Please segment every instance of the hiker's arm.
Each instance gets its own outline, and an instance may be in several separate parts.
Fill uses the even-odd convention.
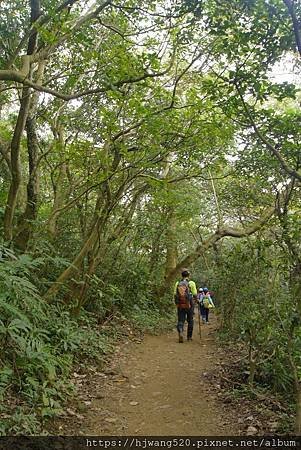
[[[197,295],[198,294],[195,282],[191,281],[190,281],[189,285],[190,285],[191,294],[192,294],[194,302],[194,305],[198,302]]]
[[[198,294],[195,282],[191,281],[189,283],[191,293],[195,299],[197,298],[197,294]]]

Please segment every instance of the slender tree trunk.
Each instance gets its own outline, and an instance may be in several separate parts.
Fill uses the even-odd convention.
[[[166,239],[166,251],[165,270],[164,279],[167,280],[170,272],[172,272],[176,268],[177,264],[178,254],[177,249],[176,228],[177,224],[174,212],[173,210],[170,210],[168,218],[167,226]]]
[[[101,204],[102,195],[103,191],[101,191],[96,202],[95,219],[90,229],[90,233],[83,245],[80,251],[68,268],[67,267],[53,284],[51,288],[47,291],[44,297],[46,301],[51,301],[56,295],[60,291],[61,287],[69,281],[72,276],[77,275],[81,273],[81,268],[83,267],[84,259],[93,248],[99,239],[101,234],[103,234],[104,228],[108,220],[111,211],[108,202],[105,203],[100,211],[97,211],[97,209]]]
[[[249,360],[249,372],[248,383],[251,387],[253,384],[256,371],[259,354],[257,350],[253,350],[253,349],[255,345],[256,330],[251,328],[249,331]]]
[[[85,297],[89,287],[92,275],[94,274],[98,264],[99,264],[100,255],[98,253],[98,257],[93,255],[91,256],[88,269],[86,273],[85,274],[83,283],[81,288],[77,296],[75,292],[73,294],[76,298],[78,298],[78,302],[76,310],[76,314],[79,314],[80,310],[82,307],[87,301],[87,299],[85,302]]]
[[[51,236],[55,238],[57,234],[57,223],[58,219],[61,214],[61,209],[64,205],[66,197],[66,190],[65,185],[67,178],[67,173],[66,175],[67,170],[65,161],[60,165],[59,172],[58,179],[57,179],[54,199],[53,208],[50,216],[48,220],[48,231]]]
[[[35,120],[32,118],[28,118],[26,124],[29,165],[29,179],[27,185],[27,202],[25,211],[21,217],[19,224],[18,231],[14,240],[18,248],[25,252],[29,240],[32,234],[33,223],[37,218],[39,186],[38,171],[37,172],[38,149],[37,137],[35,127]]]
[[[30,89],[26,87],[23,90],[17,121],[11,143],[10,150],[11,181],[4,216],[4,238],[8,241],[12,241],[13,235],[13,220],[17,201],[17,197],[21,181],[20,147],[21,139],[25,126],[30,103]]]
[[[85,303],[85,296],[90,285],[91,277],[95,272],[97,268],[101,262],[104,258],[111,244],[118,239],[123,236],[124,232],[130,224],[132,218],[136,210],[139,201],[142,195],[145,190],[145,187],[141,187],[134,196],[128,208],[126,208],[127,213],[118,223],[110,236],[106,238],[104,238],[103,234],[99,234],[98,239],[95,243],[94,247],[91,252],[91,256],[89,264],[88,270],[84,277],[84,282],[80,290],[79,295],[73,292],[73,296],[78,298],[78,309]]]
[[[68,177],[67,176],[67,164],[65,161],[65,157],[64,153],[65,145],[64,131],[61,125],[55,132],[58,139],[58,143],[60,154],[61,159],[61,163],[59,167],[59,172],[54,188],[54,201],[52,211],[48,220],[48,231],[51,236],[55,238],[57,234],[57,221],[62,212],[62,207],[64,206],[68,192],[66,185]]]
[[[26,122],[27,143],[28,161],[28,171],[29,175],[27,185],[27,194],[26,207],[24,212],[20,218],[18,224],[18,229],[14,240],[17,246],[23,251],[25,251],[32,234],[33,228],[33,223],[37,218],[38,208],[39,186],[38,161],[39,150],[37,133],[36,130],[36,121],[35,117],[38,106],[39,92],[35,91],[32,95],[32,98]],[[45,65],[45,61],[39,62],[36,78],[36,83],[41,85],[43,78]]]
[[[101,221],[99,219],[94,225],[94,226],[89,237],[83,245],[80,251],[68,268],[67,267],[53,284],[51,288],[47,291],[44,297],[47,301],[51,301],[60,290],[63,285],[73,276],[79,273],[84,259],[85,257],[92,248],[96,241],[98,237],[99,226]]]
[[[257,361],[251,357],[249,361],[249,371],[248,384],[251,386],[253,386],[255,374],[256,373]]]
[[[4,238],[8,241],[12,241],[13,235],[13,220],[16,207],[18,193],[21,181],[20,147],[21,143],[21,139],[23,134],[28,114],[31,98],[31,91],[29,87],[24,87],[22,93],[21,102],[16,124],[13,135],[10,148],[11,181],[4,216]],[[23,66],[27,68],[24,77],[28,76],[30,80],[32,77],[32,71],[29,57],[34,53],[37,43],[37,31],[31,35],[28,42],[27,53],[28,62]],[[30,0],[31,13],[30,22],[32,24],[37,20],[41,13],[40,6],[40,0]]]

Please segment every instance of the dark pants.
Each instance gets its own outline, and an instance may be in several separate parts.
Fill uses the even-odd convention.
[[[185,320],[187,320],[188,324],[187,334],[187,338],[191,338],[193,333],[193,322],[194,324],[193,317],[194,312],[193,308],[187,309],[182,309],[178,308],[178,321],[177,328],[178,332],[182,333],[183,332]]]
[[[209,308],[205,308],[203,305],[200,305],[200,314],[202,318],[202,320],[208,322],[209,312]]]

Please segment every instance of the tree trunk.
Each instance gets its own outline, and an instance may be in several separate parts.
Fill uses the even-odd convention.
[[[25,87],[22,94],[21,103],[15,128],[10,148],[11,181],[4,216],[4,239],[8,241],[12,241],[13,235],[13,220],[17,201],[17,197],[21,181],[20,149],[21,138],[24,130],[28,112],[30,103],[30,88]]]
[[[176,278],[183,267],[188,267],[198,259],[204,251],[206,251],[211,245],[222,237],[215,233],[208,238],[204,243],[198,246],[196,250],[184,258],[173,268],[169,272],[165,274],[165,278],[163,284],[159,288],[156,294],[159,297],[163,296],[165,292],[169,289],[172,283]]]
[[[177,249],[176,230],[176,225],[177,225],[175,216],[174,211],[171,210],[168,217],[166,236],[166,251],[165,270],[164,279],[167,280],[170,272],[172,272],[176,268],[178,255]],[[172,280],[170,280],[171,285]],[[170,285],[167,287],[170,288]]]
[[[98,237],[98,233],[100,225],[100,219],[95,224],[93,228],[89,237],[83,245],[80,251],[68,268],[67,267],[53,284],[51,288],[47,291],[44,297],[47,301],[51,301],[55,295],[59,292],[64,283],[70,279],[74,274],[79,273],[83,261],[85,257],[92,248],[96,241]]]
[[[21,139],[23,134],[31,100],[31,91],[29,87],[24,87],[22,93],[21,102],[16,124],[13,135],[10,148],[11,181],[4,217],[4,240],[11,241],[13,237],[13,220],[16,207],[18,193],[21,181],[20,150]],[[26,69],[23,75],[31,80],[32,76],[32,71],[29,58],[35,51],[37,44],[37,31],[35,31],[28,40],[27,53],[24,66]],[[37,20],[41,13],[40,6],[40,0],[30,0],[30,6],[31,10],[30,23],[31,25]]]
[[[26,122],[27,142],[29,165],[29,177],[27,185],[27,202],[25,211],[21,217],[19,223],[18,231],[14,240],[18,248],[25,252],[29,240],[32,234],[33,227],[33,223],[37,218],[39,188],[39,181],[37,168],[38,154],[38,143],[34,118],[28,117]]]
[[[65,161],[65,157],[64,152],[65,146],[64,129],[60,125],[56,131],[55,129],[55,134],[58,140],[58,144],[60,153],[61,163],[59,167],[59,173],[54,188],[54,201],[52,211],[48,220],[48,231],[51,236],[55,238],[57,234],[57,221],[59,217],[62,213],[62,207],[64,206],[66,198],[69,192],[66,186],[67,180],[67,165]]]
[[[120,219],[113,231],[111,235],[102,241],[100,240],[103,235],[99,235],[94,247],[91,252],[91,258],[90,258],[88,270],[84,277],[84,281],[80,290],[79,293],[73,292],[72,297],[78,298],[78,305],[77,312],[79,312],[80,307],[85,304],[85,296],[90,285],[91,277],[95,272],[100,263],[103,259],[107,252],[110,245],[115,241],[121,237],[123,237],[124,232],[130,224],[130,222],[136,210],[138,202],[142,195],[145,190],[145,186],[139,189],[126,209],[128,212],[125,216]]]
[[[26,122],[27,143],[28,161],[28,171],[29,175],[27,185],[27,193],[26,208],[19,220],[18,225],[18,229],[14,240],[17,246],[23,251],[25,251],[32,234],[33,228],[33,222],[37,219],[38,207],[39,185],[38,162],[38,156],[39,152],[38,139],[36,129],[36,122],[35,117],[38,105],[39,95],[37,91],[32,94],[32,98]],[[39,63],[36,78],[36,83],[41,85],[43,78],[45,66],[45,62],[43,61]]]
[[[253,385],[254,381],[254,379],[256,371],[257,363],[256,359],[252,359],[252,357],[249,361],[249,372],[248,383],[251,387]]]
[[[184,267],[188,267],[198,259],[204,252],[218,241],[223,238],[227,236],[236,238],[240,238],[248,236],[253,234],[261,228],[272,216],[275,212],[275,206],[269,208],[256,220],[252,223],[244,227],[237,228],[227,227],[222,227],[217,229],[215,233],[213,233],[204,241],[199,245],[196,248],[192,253],[188,255],[179,262],[174,269],[171,270],[167,275],[163,283],[159,289],[157,295],[161,297],[171,284],[171,283],[176,277],[179,271]]]
[[[79,253],[75,258],[68,268],[66,268],[45,294],[44,297],[46,301],[51,301],[60,290],[64,283],[66,283],[72,276],[81,272],[81,268],[83,264],[84,259],[87,255],[93,248],[96,244],[99,239],[100,235],[104,233],[104,229],[111,212],[111,210],[108,199],[99,212],[98,207],[100,208],[103,191],[102,190],[97,199],[95,210],[95,219],[93,224],[90,229],[90,233],[83,245]]]

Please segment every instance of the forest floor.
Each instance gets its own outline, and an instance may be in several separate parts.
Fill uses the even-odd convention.
[[[96,436],[111,435],[139,435],[166,436],[170,435],[193,436],[219,436],[261,434],[266,431],[275,432],[278,426],[279,411],[273,411],[273,405],[267,404],[265,408],[263,401],[252,402],[240,398],[236,400],[223,389],[222,380],[226,379],[224,365],[225,352],[217,345],[216,338],[217,319],[212,315],[211,324],[202,326],[202,337],[199,339],[197,322],[195,326],[193,341],[178,344],[176,331],[156,336],[148,335],[141,339],[134,336],[116,348],[109,365],[102,369],[91,367],[84,374],[80,371],[73,373],[73,381],[77,388],[78,398],[67,408],[63,416],[56,420],[50,433],[64,435],[92,435]]]

